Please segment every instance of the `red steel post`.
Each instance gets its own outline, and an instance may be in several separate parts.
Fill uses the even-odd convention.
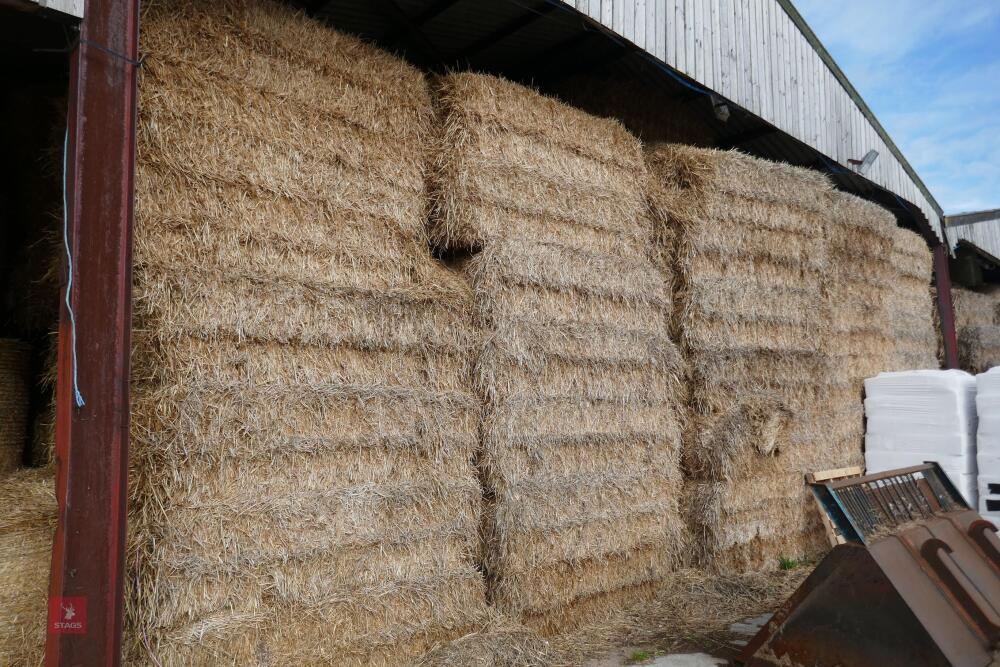
[[[45,665],[101,667],[121,664],[123,575],[128,457],[130,320],[131,316],[131,239],[133,205],[139,0],[87,0],[78,43],[72,54],[68,110],[67,193],[68,236],[73,258],[73,287],[70,297],[76,320],[77,364],[75,371],[85,404],[79,408],[74,401],[72,342],[69,311],[64,307],[61,315],[57,389],[56,441],[58,521],[52,555]]]
[[[933,264],[937,296],[937,304],[945,358],[945,367],[950,369],[959,368],[957,339],[955,321],[951,293],[951,282],[949,270],[949,255],[947,246],[943,243],[933,246]]]

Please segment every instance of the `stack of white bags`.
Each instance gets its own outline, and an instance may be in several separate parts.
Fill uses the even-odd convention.
[[[936,461],[971,507],[978,508],[976,440],[977,432],[976,377],[960,370],[916,370],[881,374],[865,380],[867,428],[865,440],[865,460],[868,474],[920,464],[926,461]],[[998,435],[996,454],[1000,457],[1000,427]],[[1000,375],[994,381],[1000,393]]]
[[[979,513],[1000,526],[1000,367],[995,367],[977,376],[977,395],[976,399],[979,418],[978,439],[979,500]]]

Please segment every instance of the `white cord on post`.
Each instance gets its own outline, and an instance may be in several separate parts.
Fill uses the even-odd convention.
[[[78,408],[85,406],[85,401],[79,389],[77,353],[77,340],[75,314],[71,304],[71,294],[74,271],[72,254],[69,241],[69,219],[67,187],[69,129],[67,125],[64,142],[63,169],[63,239],[67,260],[68,278],[65,293],[65,303],[70,319],[70,335],[72,379],[75,403]]]

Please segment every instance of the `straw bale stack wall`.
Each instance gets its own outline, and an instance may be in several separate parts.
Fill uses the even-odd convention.
[[[890,334],[893,345],[893,361],[886,370],[936,369],[940,367],[937,356],[938,332],[935,297],[930,288],[933,265],[933,255],[925,240],[918,233],[899,227],[893,227],[893,247],[890,263],[892,269],[891,292],[887,316],[890,323]]]
[[[399,665],[437,645],[475,630],[488,620],[483,581],[475,566],[481,505],[474,460],[480,407],[472,394],[470,350],[476,346],[467,287],[432,260],[427,246],[425,168],[434,112],[422,73],[352,37],[336,34],[277,5],[240,0],[181,0],[153,5],[144,17],[135,252],[132,452],[126,641],[130,662],[163,664]]]
[[[919,237],[898,228],[886,210],[851,195],[835,192],[825,177],[817,172],[768,162],[737,153],[659,144],[646,150],[651,176],[649,191],[658,242],[665,245],[659,256],[675,282],[675,331],[688,368],[688,416],[683,459],[687,484],[685,513],[699,541],[701,562],[718,570],[775,568],[780,557],[808,556],[825,546],[817,513],[803,484],[803,472],[863,464],[863,379],[894,367],[900,361],[928,364],[933,357],[932,311],[929,302],[929,252]]]
[[[445,251],[473,253],[463,267],[472,289],[484,340],[476,362],[476,386],[485,403],[479,464],[486,497],[483,562],[493,604],[546,634],[569,629],[594,615],[644,598],[669,574],[682,550],[682,524],[679,517],[679,429],[675,398],[679,381],[679,357],[665,330],[671,304],[667,283],[647,257],[651,231],[643,196],[645,173],[639,142],[616,122],[593,117],[516,84],[488,76],[457,74],[438,79],[437,94],[443,126],[435,173],[436,195],[432,236]]]
[[[970,372],[979,373],[1000,364],[1000,290],[979,291],[953,286],[952,295],[958,341],[959,363],[960,367]]]
[[[798,557],[821,547],[818,520],[805,493],[801,472],[857,456],[838,443],[847,442],[826,399],[832,383],[844,383],[840,359],[829,354],[833,333],[828,300],[823,291],[830,265],[825,235],[832,187],[821,174],[793,167],[770,163],[738,153],[659,144],[646,151],[651,173],[649,192],[659,239],[673,245],[662,257],[673,264],[676,303],[674,325],[688,369],[688,416],[683,459],[687,484],[685,512],[698,540],[700,563],[718,569],[776,568],[779,556]]]
[[[843,373],[841,379],[849,382],[853,400],[861,397],[861,381],[885,369],[893,352],[887,313],[891,303],[895,275],[892,261],[896,224],[895,218],[880,206],[844,192],[834,192],[826,232],[830,266],[825,287],[833,337],[827,344]]]
[[[994,325],[984,325],[982,326],[967,326],[958,330],[958,345],[959,367],[972,373],[981,373],[995,366],[1000,365],[1000,326]]]
[[[956,328],[961,329],[965,327],[990,326],[1000,324],[1000,290],[986,291],[979,291],[959,286],[952,285],[952,298]]]
[[[822,344],[831,362],[825,399],[829,447],[810,462],[814,470],[863,464],[862,447],[864,433],[863,380],[890,368],[894,352],[888,315],[895,278],[891,261],[896,220],[889,212],[875,204],[846,193],[833,192],[824,234],[830,263],[823,289],[830,326]]]

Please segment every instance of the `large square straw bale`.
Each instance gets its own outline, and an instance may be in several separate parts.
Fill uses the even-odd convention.
[[[427,247],[425,174],[434,114],[422,72],[352,37],[338,34],[277,4],[247,0],[179,0],[153,4],[144,18],[135,241],[133,419],[126,639],[128,661],[166,665],[275,664],[400,665],[494,622],[475,563],[482,506],[474,461],[481,408],[473,393],[471,352],[480,338],[471,325],[472,297],[464,283],[434,261]]]
[[[482,559],[492,603],[550,636],[644,599],[670,574],[683,550],[683,527],[678,514],[680,427],[676,408],[681,361],[666,329],[671,305],[668,281],[650,260],[651,228],[643,192],[645,173],[639,142],[614,121],[595,118],[516,84],[488,76],[455,73],[438,79],[436,89],[442,127],[434,179],[436,186],[432,238],[445,250],[472,254],[462,267],[470,285],[483,338],[475,366],[477,389],[486,404],[478,462],[487,500]]]

